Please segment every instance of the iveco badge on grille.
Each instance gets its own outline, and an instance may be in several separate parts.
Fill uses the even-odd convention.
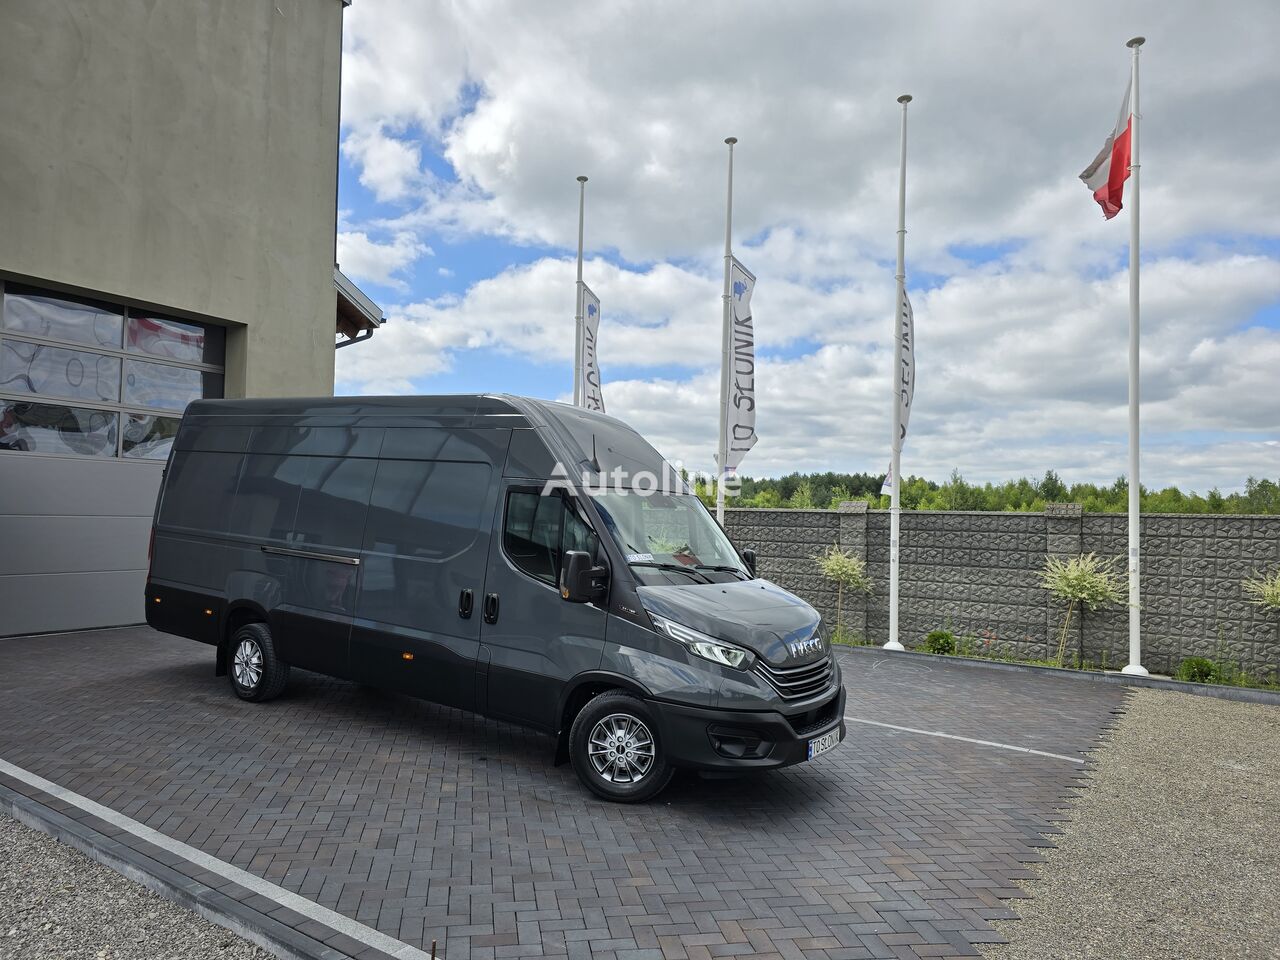
[[[820,635],[816,633],[806,640],[788,642],[787,645],[789,652],[792,657],[799,657],[822,648],[822,641]]]

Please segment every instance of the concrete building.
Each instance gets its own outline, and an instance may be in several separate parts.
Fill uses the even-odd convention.
[[[0,31],[0,458],[0,636],[140,622],[150,520],[168,446],[186,402],[199,397],[332,394],[335,348],[372,336],[382,314],[335,266],[335,246],[342,18],[346,0],[224,0],[160,4],[150,0],[6,0]]]

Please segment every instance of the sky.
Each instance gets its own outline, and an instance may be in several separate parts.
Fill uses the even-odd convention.
[[[1248,476],[1280,478],[1280,58],[1280,5],[1264,0],[1049,4],[906,2],[573,2],[357,0],[345,12],[339,193],[338,263],[384,310],[388,321],[371,341],[337,352],[338,394],[504,392],[570,401],[579,174],[587,176],[584,279],[602,301],[598,351],[606,405],[673,460],[710,472],[716,447],[727,136],[735,136],[733,252],[758,277],[752,302],[757,341],[758,442],[740,468],[753,477],[812,471],[884,472],[889,454],[900,94],[909,92],[906,269],[915,314],[917,383],[902,473],[993,482],[1054,469],[1067,481],[1110,482],[1127,470],[1128,208],[1108,222],[1078,177],[1111,132],[1129,78],[1128,38],[1141,35],[1142,479],[1145,485],[1236,491]]]

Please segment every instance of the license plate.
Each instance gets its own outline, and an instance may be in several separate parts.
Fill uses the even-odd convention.
[[[840,730],[837,728],[820,737],[813,739],[808,742],[808,759],[812,759],[836,747],[840,742]]]

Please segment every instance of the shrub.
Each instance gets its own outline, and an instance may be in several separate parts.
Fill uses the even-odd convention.
[[[956,651],[956,638],[951,632],[944,630],[935,630],[926,635],[923,642],[923,649],[926,653],[945,655],[953,655]]]
[[[1067,607],[1056,658],[1059,665],[1063,663],[1068,632],[1073,612],[1076,606],[1092,611],[1108,604],[1124,602],[1126,591],[1117,569],[1119,558],[1105,559],[1091,553],[1068,558],[1048,556],[1040,574],[1040,585],[1056,599],[1067,603]]]
[[[1221,683],[1223,678],[1221,668],[1215,661],[1202,657],[1190,657],[1182,660],[1175,675],[1177,679],[1190,682],[1205,683]]]
[[[871,582],[867,572],[865,560],[849,551],[833,544],[813,559],[824,576],[835,583],[837,587],[836,625],[833,632],[838,638],[843,633],[842,610],[843,593],[846,588],[863,593],[871,593]]]
[[[1242,582],[1242,588],[1244,596],[1247,601],[1260,607],[1265,611],[1275,613],[1280,611],[1280,568],[1267,575],[1261,574],[1256,572]]]

